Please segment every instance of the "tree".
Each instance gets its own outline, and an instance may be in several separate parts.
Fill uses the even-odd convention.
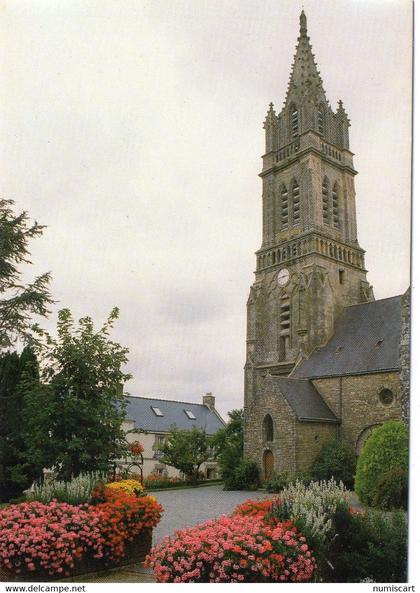
[[[45,273],[35,278],[31,283],[25,284],[21,282],[21,273],[18,269],[19,264],[30,264],[28,246],[29,240],[42,235],[44,227],[36,223],[30,225],[28,221],[28,215],[25,211],[16,216],[12,209],[13,201],[0,199],[0,297],[0,350],[6,350],[15,344],[18,339],[27,342],[34,337],[37,327],[31,320],[32,315],[46,316],[48,312],[48,305],[53,303],[48,287],[50,280],[50,273]]]
[[[39,382],[38,364],[35,353],[27,346],[19,356],[17,352],[7,353],[0,358],[0,501],[4,502],[21,495],[24,489],[28,488],[31,484],[35,475],[40,473],[41,468],[36,468],[25,460],[23,432],[23,410],[24,400],[20,384],[23,378],[28,382],[32,380],[35,384]]]
[[[228,413],[229,420],[225,427],[218,430],[212,438],[212,445],[215,451],[215,456],[219,463],[222,478],[225,484],[225,487],[230,488],[230,482],[232,481],[236,468],[239,467],[243,457],[243,441],[244,413],[242,409],[234,410]]]
[[[204,430],[194,427],[190,430],[178,430],[176,426],[172,426],[168,437],[165,443],[159,445],[158,450],[162,453],[160,460],[164,463],[174,467],[182,472],[193,481],[197,481],[199,476],[199,469],[202,464],[212,457],[212,452],[208,438]]]
[[[108,469],[111,460],[121,458],[128,449],[122,425],[125,415],[126,404],[122,386],[131,376],[123,372],[121,367],[127,362],[128,350],[109,339],[109,332],[118,316],[116,307],[99,331],[95,331],[91,317],[81,318],[76,329],[69,309],[62,309],[58,315],[57,340],[48,335],[42,349],[44,364],[41,371],[42,382],[37,385],[30,383],[24,385],[25,395],[25,420],[26,428],[25,439],[28,451],[28,460],[34,464],[53,469],[60,479],[68,480],[84,472]]]

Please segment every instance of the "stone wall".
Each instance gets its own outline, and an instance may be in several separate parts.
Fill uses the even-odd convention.
[[[274,459],[274,472],[278,473],[283,471],[296,472],[296,444],[297,440],[296,429],[296,417],[269,375],[262,382],[261,387],[258,391],[258,395],[249,405],[245,413],[245,435],[244,458],[255,460],[258,464],[262,472],[263,466],[263,452],[268,449],[272,451]],[[266,414],[270,414],[273,421],[273,442],[263,442],[263,422]]]
[[[361,443],[372,427],[379,425],[389,419],[400,419],[402,409],[400,381],[398,372],[390,372],[348,376],[337,378],[326,378],[313,380],[313,383],[331,409],[342,422],[339,431],[340,438],[359,451]],[[393,393],[394,397],[392,404],[381,403],[380,394],[383,389],[388,389]]]
[[[336,439],[338,425],[333,423],[303,422],[298,422],[296,431],[297,435],[297,439],[296,470],[302,472],[309,470],[313,462],[323,446],[328,442]]]

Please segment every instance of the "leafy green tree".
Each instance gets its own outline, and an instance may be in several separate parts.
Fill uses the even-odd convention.
[[[92,319],[88,317],[81,318],[76,328],[69,309],[62,309],[58,315],[57,340],[47,335],[43,350],[42,382],[37,385],[30,382],[24,384],[25,400],[25,436],[28,460],[35,465],[53,469],[60,479],[68,480],[84,472],[107,470],[111,460],[119,458],[125,454],[127,445],[122,425],[125,416],[126,402],[122,386],[131,376],[121,370],[127,361],[128,350],[109,338],[109,333],[120,312],[115,308],[99,331],[95,331]]]
[[[243,458],[243,447],[244,413],[242,409],[234,410],[228,413],[229,419],[225,427],[218,430],[212,438],[212,445],[214,448],[216,458],[219,464],[221,476],[225,484],[225,487],[229,488],[231,484],[236,468],[238,468]]]
[[[199,470],[201,465],[212,457],[212,452],[209,440],[204,430],[194,427],[190,430],[178,430],[176,426],[172,426],[165,443],[159,444],[158,449],[161,453],[160,460],[164,463],[174,467],[182,472],[193,481],[197,481],[199,476]]]
[[[32,381],[35,385],[39,383],[38,365],[35,353],[27,346],[20,355],[16,352],[7,353],[0,358],[0,501],[4,502],[20,496],[24,490],[30,486],[34,478],[40,475],[42,468],[34,466],[25,460],[25,446],[23,436],[23,410],[24,402],[23,393],[20,384],[23,378],[27,382]]]
[[[19,340],[27,343],[34,338],[37,328],[32,319],[33,315],[47,316],[48,312],[48,306],[53,303],[48,287],[50,280],[50,274],[46,273],[37,277],[31,282],[26,284],[21,281],[21,273],[18,269],[18,265],[31,263],[29,259],[28,244],[30,239],[38,237],[42,235],[44,227],[37,223],[29,224],[27,212],[22,212],[16,216],[12,209],[13,201],[0,199],[0,351],[9,349]]]

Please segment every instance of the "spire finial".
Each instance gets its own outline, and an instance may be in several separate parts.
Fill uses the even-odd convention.
[[[303,9],[300,15],[300,32],[301,36],[306,36],[307,34],[307,21],[305,13]]]

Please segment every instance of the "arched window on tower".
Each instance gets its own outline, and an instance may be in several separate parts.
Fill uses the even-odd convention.
[[[264,417],[263,424],[263,442],[272,442],[273,440],[273,422],[272,418],[270,414],[268,414]]]
[[[322,185],[322,202],[323,224],[328,225],[330,221],[330,217],[329,196],[329,182],[327,177],[324,178]]]
[[[292,105],[290,109],[290,120],[291,126],[292,138],[296,138],[298,136],[299,132],[299,120],[298,111],[295,105]]]
[[[317,116],[317,120],[318,132],[322,135],[324,135],[325,127],[325,115],[324,106],[321,104],[318,105]]]
[[[285,228],[288,226],[289,214],[288,191],[284,184],[281,189],[280,200],[280,212],[281,228]]]
[[[300,220],[300,190],[299,185],[295,179],[292,184],[292,191],[293,213],[293,223],[294,225],[299,224]]]
[[[340,228],[339,207],[339,187],[337,182],[335,182],[333,187],[332,194],[332,199],[333,219],[333,223],[334,227],[339,228]]]

